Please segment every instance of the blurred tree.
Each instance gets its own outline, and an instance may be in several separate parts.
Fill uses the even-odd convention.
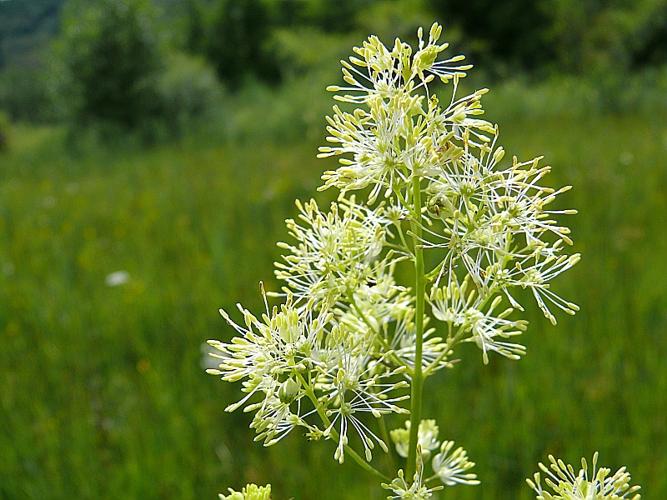
[[[126,129],[136,129],[152,119],[158,111],[157,81],[163,64],[163,57],[152,23],[149,0],[97,0],[84,2],[72,0],[67,6],[63,23],[61,50],[65,78],[66,102],[69,113],[76,125],[84,126],[91,122],[106,123]]]
[[[265,80],[275,80],[278,74],[276,66],[265,50],[265,46],[272,28],[272,21],[267,3],[260,0],[246,0],[242,1],[228,0],[220,0],[213,6],[207,38],[206,53],[220,78],[232,86],[238,86],[245,77],[253,75]]]
[[[0,153],[5,152],[8,148],[9,144],[10,122],[8,116],[0,110]]]
[[[45,122],[52,121],[56,118],[56,112],[53,101],[52,90],[49,85],[48,75],[43,68],[27,68],[11,65],[0,73],[0,109],[4,110],[12,120],[30,122]]]
[[[165,71],[161,74],[158,85],[160,100],[160,110],[161,121],[170,137],[183,135],[190,126],[203,123],[214,118],[218,110],[222,94],[222,90],[214,71],[200,58],[184,54],[176,53],[168,56]]]
[[[206,20],[206,13],[203,6],[199,0],[188,0],[186,6],[185,14],[187,19],[186,20],[185,48],[189,51],[196,54],[202,54],[205,52],[207,31]]]
[[[542,8],[541,2],[534,0],[517,0],[501,2],[494,0],[428,0],[428,4],[447,28],[454,24],[462,29],[466,40],[466,52],[470,54],[472,60],[487,67],[498,67],[500,61],[516,69],[517,64],[524,69],[535,69],[545,60],[553,59],[553,49],[542,34],[549,25],[550,19],[548,12]]]
[[[6,63],[6,59],[4,45],[4,39],[6,38],[6,34],[4,32],[0,31],[0,71],[4,67]]]
[[[376,0],[337,0],[333,2],[329,0],[308,0],[303,2],[302,13],[302,17],[307,23],[318,27],[326,31],[335,32],[344,32],[352,30],[355,26],[355,22],[356,16],[366,8],[374,4],[381,3]]]
[[[427,0],[405,0],[397,1],[391,1],[375,2],[358,12],[356,16],[356,25],[361,33],[374,33],[387,44],[391,44],[396,37],[406,41],[416,41],[416,34],[419,27],[430,26],[434,20],[434,16],[429,7]],[[450,43],[458,41],[459,36],[451,29],[447,29],[447,38]]]
[[[589,72],[621,74],[633,68],[667,63],[667,0],[610,0],[606,1],[594,0],[545,0],[543,4],[543,11],[549,13],[550,21],[546,34],[548,43],[554,48],[557,63],[561,69],[583,73]]]
[[[650,7],[645,9],[646,13],[643,20],[635,34],[635,48],[632,60],[632,67],[639,68],[646,65],[658,65],[667,63],[667,1],[661,0],[648,0]]]

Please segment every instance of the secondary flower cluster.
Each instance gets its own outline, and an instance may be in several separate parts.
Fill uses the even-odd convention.
[[[254,484],[248,484],[239,492],[229,489],[230,495],[219,494],[219,500],[271,500],[271,485],[262,486],[258,486]]]
[[[337,441],[334,457],[342,463],[353,431],[357,435],[366,460],[372,460],[372,450],[378,445],[386,451],[388,446],[369,425],[368,417],[379,419],[383,414],[407,412],[397,404],[406,398],[409,352],[391,349],[390,342],[407,336],[414,311],[408,290],[396,284],[392,275],[394,265],[401,257],[386,247],[389,222],[380,211],[371,212],[349,199],[333,204],[328,212],[322,212],[314,201],[297,205],[300,212],[299,223],[289,219],[287,225],[295,243],[279,245],[289,252],[282,263],[276,263],[276,276],[283,280],[285,301],[280,307],[270,308],[265,294],[266,310],[260,319],[239,305],[244,321],[239,325],[222,309],[223,316],[240,335],[228,343],[211,341],[220,365],[208,371],[228,381],[243,380],[244,398],[227,408],[230,412],[244,405],[246,411],[256,411],[251,425],[267,446],[276,443],[296,427],[303,427],[311,438],[331,438]]]
[[[453,451],[454,441],[445,441],[441,443],[438,439],[439,429],[435,420],[422,420],[418,429],[418,446],[421,452],[419,458],[422,464],[432,458],[432,467],[435,475],[429,479],[438,478],[445,486],[454,486],[458,484],[475,485],[480,484],[475,473],[467,472],[476,465],[468,459],[467,452],[460,446]],[[408,454],[408,442],[411,423],[406,420],[405,427],[392,430],[390,434],[399,456],[407,458]],[[432,457],[432,453],[439,449],[439,452]]]
[[[399,470],[396,478],[389,483],[383,483],[382,488],[389,490],[392,494],[387,499],[425,500],[431,498],[434,492],[442,489],[442,486],[428,487],[425,483],[423,475],[423,462],[421,458],[421,453],[417,460],[417,469],[410,484],[406,479],[403,470]]]
[[[609,468],[597,468],[598,452],[593,455],[592,470],[589,475],[589,470],[586,460],[582,458],[581,468],[577,473],[570,464],[565,464],[562,460],[549,456],[550,466],[539,463],[540,470],[545,474],[545,485],[553,491],[550,492],[544,489],[541,483],[541,476],[539,472],[535,473],[532,480],[527,478],[527,483],[537,494],[537,500],[619,500],[624,499],[639,500],[640,496],[637,492],[641,487],[630,485],[631,477],[623,466],[612,475]]]
[[[221,314],[239,335],[228,342],[210,341],[219,366],[208,371],[230,382],[241,381],[244,397],[227,408],[255,412],[251,426],[267,447],[300,426],[311,439],[332,439],[335,443],[334,458],[342,463],[346,455],[382,476],[370,464],[376,446],[389,453],[384,416],[407,413],[408,388],[440,369],[453,366],[452,351],[459,342],[473,342],[481,349],[485,363],[492,352],[515,360],[526,351],[523,346],[506,340],[526,330],[526,321],[510,318],[515,310],[522,310],[516,289],[529,290],[546,317],[555,322],[552,307],[574,314],[578,307],[552,292],[551,280],[574,265],[580,257],[564,252],[571,241],[566,230],[555,218],[575,211],[549,209],[563,189],[555,190],[540,184],[550,168],[539,165],[539,160],[503,163],[504,151],[497,145],[497,127],[480,118],[482,90],[457,98],[458,82],[469,68],[460,56],[441,58],[448,45],[438,43],[443,28],[434,23],[426,40],[420,28],[417,51],[398,39],[390,49],[372,35],[343,65],[344,86],[329,87],[345,107],[335,106],[328,120],[329,146],[320,148],[320,157],[338,156],[341,167],[324,173],[322,189],[340,189],[339,199],[324,210],[314,201],[297,202],[298,218],[286,221],[290,240],[278,246],[286,253],[275,266],[280,289],[270,294],[262,293],[266,311],[258,317],[239,305],[242,321],[237,322],[223,309]],[[428,498],[436,488],[426,483],[437,480],[441,485],[478,484],[465,451],[448,441],[438,442],[436,422],[419,420],[419,466],[410,485],[402,473],[388,486],[397,498]],[[391,432],[399,457],[414,454],[416,433],[408,426]],[[415,268],[416,286],[403,285],[398,270],[405,263]],[[450,85],[453,95],[443,104],[431,91],[434,85]],[[423,479],[423,462],[432,455],[433,478]],[[436,266],[424,271],[424,251]],[[267,296],[282,302],[270,307]]]

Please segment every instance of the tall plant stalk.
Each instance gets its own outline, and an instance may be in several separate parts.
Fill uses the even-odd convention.
[[[421,422],[423,389],[424,380],[422,368],[424,327],[425,283],[424,260],[422,242],[422,228],[420,222],[422,209],[421,194],[421,178],[416,174],[413,178],[412,198],[414,205],[412,223],[415,281],[415,351],[414,366],[411,379],[411,395],[409,449],[407,461],[407,474],[409,478],[416,472],[417,464],[418,430]]]

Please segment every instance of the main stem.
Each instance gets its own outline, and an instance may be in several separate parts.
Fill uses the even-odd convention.
[[[415,285],[416,315],[415,322],[416,334],[414,366],[411,383],[411,408],[409,446],[407,465],[407,477],[411,479],[416,470],[418,438],[418,431],[421,420],[423,384],[422,361],[424,322],[425,294],[425,280],[423,250],[421,239],[422,235],[422,230],[420,222],[422,209],[421,198],[421,180],[418,175],[414,175],[412,184],[414,209],[412,228],[415,261]]]

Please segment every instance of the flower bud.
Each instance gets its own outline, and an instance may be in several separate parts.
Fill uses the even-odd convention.
[[[296,397],[300,389],[300,384],[291,378],[288,378],[280,387],[278,393],[279,398],[282,403],[287,404],[291,403]]]

